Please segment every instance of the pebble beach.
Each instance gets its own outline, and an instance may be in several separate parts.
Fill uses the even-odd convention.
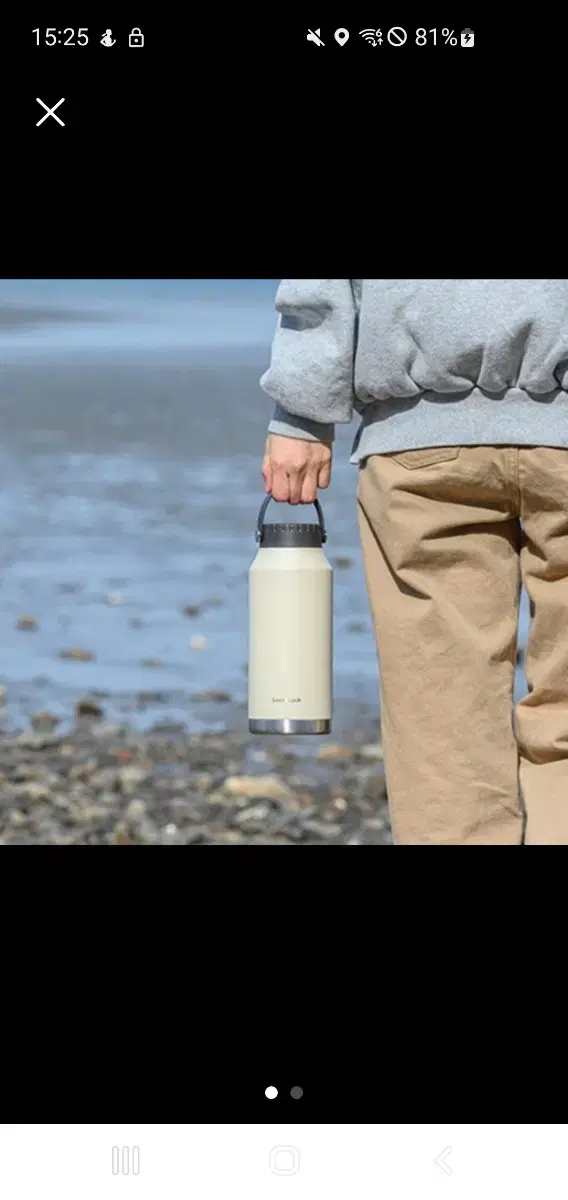
[[[287,739],[270,740],[227,732],[189,734],[182,726],[158,725],[146,733],[102,720],[99,705],[92,699],[79,703],[73,724],[59,732],[57,719],[46,710],[35,714],[28,729],[0,738],[0,845],[301,845],[370,845],[390,844],[381,746],[377,741],[367,741],[362,729],[344,744],[328,740],[312,749],[289,744]]]

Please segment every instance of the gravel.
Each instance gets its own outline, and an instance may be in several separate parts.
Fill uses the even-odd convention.
[[[189,734],[181,725],[162,725],[145,733],[98,719],[99,707],[78,706],[72,731],[59,733],[60,720],[44,710],[31,719],[31,728],[0,738],[0,845],[391,845],[381,748],[368,734],[309,750],[282,738],[267,744],[254,736],[225,733]]]

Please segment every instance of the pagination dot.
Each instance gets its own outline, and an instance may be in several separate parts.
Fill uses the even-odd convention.
[[[296,1086],[291,1089],[290,1094],[293,1099],[300,1099],[303,1095],[303,1088]]]
[[[269,1099],[275,1099],[278,1095],[278,1088],[270,1086],[265,1089],[265,1096]]]

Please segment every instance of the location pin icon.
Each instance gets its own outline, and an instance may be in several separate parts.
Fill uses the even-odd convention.
[[[335,31],[334,36],[339,45],[342,46],[346,43],[349,38],[349,31],[344,28],[340,28]]]

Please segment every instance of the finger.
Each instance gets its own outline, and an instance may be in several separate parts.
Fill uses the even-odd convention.
[[[331,462],[328,462],[319,468],[318,479],[317,483],[319,488],[324,489],[328,487],[330,483],[331,473]]]
[[[318,470],[316,466],[307,470],[303,481],[301,493],[301,503],[306,504],[313,503],[317,497],[318,477]]]
[[[267,456],[263,462],[261,471],[265,484],[265,491],[269,493],[272,489],[272,470],[269,458]]]
[[[279,502],[289,502],[289,481],[287,473],[283,467],[275,467],[272,471],[272,495],[274,499]]]
[[[302,493],[303,477],[296,471],[288,474],[289,484],[289,503],[295,505],[301,503]]]

